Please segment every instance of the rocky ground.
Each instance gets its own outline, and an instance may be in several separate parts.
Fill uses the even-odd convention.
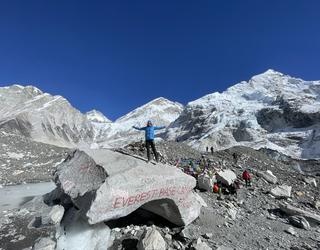
[[[320,191],[319,187],[306,182],[313,178],[319,184],[320,178],[308,176],[297,172],[294,166],[287,163],[282,163],[269,157],[265,153],[242,147],[237,147],[227,150],[206,154],[206,158],[211,159],[211,167],[231,169],[241,178],[242,171],[246,168],[253,174],[252,187],[245,188],[243,182],[240,190],[234,195],[224,195],[221,200],[216,193],[197,191],[208,204],[208,208],[202,208],[200,217],[193,223],[185,228],[171,228],[163,225],[156,227],[165,240],[168,248],[179,249],[208,249],[195,247],[199,241],[206,243],[211,249],[320,249],[320,226],[312,225],[308,230],[293,226],[289,221],[289,215],[279,209],[281,204],[289,204],[318,216],[320,211]],[[129,243],[136,244],[143,231],[142,224],[132,224],[126,227],[113,228],[112,232],[115,238]],[[280,185],[287,185],[292,187],[291,197],[285,198],[277,198],[270,194],[270,190]],[[277,184],[268,183],[264,178],[258,176],[258,171],[264,171],[271,170],[278,180]],[[121,244],[116,249],[126,249]],[[134,153],[138,151],[131,148]]]
[[[202,209],[199,218],[186,227],[177,227],[167,221],[141,209],[124,218],[107,223],[111,230],[112,243],[108,249],[136,249],[142,245],[143,239],[149,237],[160,245],[165,245],[165,249],[270,249],[320,249],[320,177],[315,175],[307,175],[298,171],[295,166],[290,162],[272,158],[265,153],[242,147],[237,147],[227,150],[204,154],[210,169],[230,169],[235,172],[240,181],[241,187],[236,194],[219,196],[218,194],[197,189],[198,194],[205,200],[208,206]],[[53,228],[27,229],[27,225],[37,214],[38,208],[31,202],[19,210],[5,211],[0,217],[0,249],[30,249],[38,237],[53,237]],[[157,144],[158,149],[162,156],[162,161],[176,163],[178,158],[199,160],[202,154],[197,152],[185,145],[174,142],[163,142]],[[289,213],[282,208],[286,205],[291,205],[311,214],[303,214],[308,222],[293,223]],[[128,145],[123,151],[127,153],[140,155],[145,157],[145,150],[140,143]],[[278,198],[276,192],[272,195],[270,190],[283,185],[291,187],[289,198],[282,194]],[[252,176],[252,187],[244,188],[244,183],[241,179],[241,173],[248,168]],[[277,179],[277,183],[270,183],[260,174],[269,169]]]
[[[160,161],[166,163],[168,163],[174,165],[176,164],[178,159],[200,159],[202,153],[198,151],[183,143],[180,143],[172,141],[162,141],[155,144],[158,152],[160,156]],[[145,144],[142,142],[136,142],[127,145],[126,147],[116,149],[116,150],[130,154],[133,154],[141,156],[146,158],[146,151]]]
[[[33,183],[47,181],[51,179],[52,172],[57,164],[63,160],[71,149],[62,148],[47,144],[32,141],[25,137],[8,133],[1,130],[0,135],[0,185],[10,185],[24,183]]]

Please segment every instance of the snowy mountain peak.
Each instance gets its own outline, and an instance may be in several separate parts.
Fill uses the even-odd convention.
[[[92,125],[82,113],[73,107],[66,99],[59,95],[55,96],[45,93],[33,86],[24,86],[16,84],[9,86],[0,88],[0,129],[12,133],[25,136],[33,140],[61,146],[72,146],[90,143],[93,137]]]
[[[154,99],[142,106],[140,107],[142,108],[152,105],[173,105],[183,107],[183,105],[177,102],[174,102],[167,99],[163,97],[159,97]]]
[[[101,113],[101,112],[94,109],[90,111],[85,114],[88,120],[93,121],[91,122],[104,123],[111,123],[112,121],[110,120]]]
[[[43,94],[43,92],[37,88],[35,87],[30,85],[24,86],[17,84],[13,84],[13,85],[2,87],[0,87],[0,92],[6,93],[9,95],[15,95],[28,97],[33,96],[35,96]]]
[[[143,139],[143,133],[132,128],[132,126],[142,127],[145,126],[147,121],[151,120],[155,126],[167,126],[175,120],[181,113],[183,109],[183,105],[179,103],[171,101],[163,97],[159,97],[135,109],[129,113],[121,117],[109,126],[104,128],[104,131],[99,130],[98,133],[97,140],[101,146],[106,147],[116,147],[127,144],[131,142]]]
[[[44,93],[41,90],[34,86],[30,85],[24,86],[18,84],[14,84],[10,86],[7,88],[11,88],[15,90],[29,92],[39,95]]]
[[[282,73],[272,69],[268,69],[268,70],[258,75],[284,75]]]
[[[163,120],[168,121],[173,121],[177,116],[177,115],[181,113],[183,108],[183,105],[177,102],[173,102],[165,98],[161,97],[159,97],[135,109],[129,113],[124,116],[123,116],[116,120],[116,122],[122,122],[131,120],[135,119],[139,117],[139,122],[142,122],[142,118],[143,120],[143,124],[148,120],[152,120],[159,121]]]
[[[307,81],[289,76],[273,70],[268,70],[263,73],[252,77],[249,81],[243,81],[234,85],[221,93],[212,93],[189,103],[178,118],[171,124],[165,133],[168,139],[186,141],[192,145],[201,149],[212,145],[216,150],[238,145],[242,145],[256,148],[267,147],[298,158],[319,158],[320,133],[320,81]]]

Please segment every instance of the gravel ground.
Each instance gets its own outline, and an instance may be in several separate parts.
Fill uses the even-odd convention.
[[[210,162],[210,168],[232,169],[237,175],[242,185],[241,174],[244,169],[249,169],[252,175],[252,187],[246,188],[242,186],[235,195],[224,195],[220,200],[217,194],[196,190],[201,197],[206,201],[208,207],[202,209],[200,217],[187,227],[176,227],[166,221],[140,211],[114,223],[111,227],[112,231],[113,245],[108,249],[127,249],[134,250],[145,229],[153,225],[165,239],[168,249],[196,249],[191,246],[199,238],[213,249],[222,249],[227,246],[231,249],[290,249],[294,250],[301,249],[320,249],[320,225],[313,225],[310,230],[301,229],[290,225],[287,215],[279,211],[279,205],[284,202],[318,215],[320,214],[319,208],[314,205],[320,201],[320,189],[304,182],[305,175],[296,171],[294,163],[278,161],[264,153],[243,147],[239,147],[212,153],[214,154],[197,152],[185,144],[161,142],[157,144],[158,149],[162,156],[162,161],[174,163],[179,158],[199,160],[203,154]],[[43,229],[27,229],[26,226],[36,214],[34,209],[29,205],[20,210],[6,211],[0,216],[0,240],[2,249],[17,249],[30,248],[35,239],[39,236],[43,237],[52,234],[52,228]],[[283,183],[292,187],[292,194],[290,198],[284,199],[277,199],[270,194],[271,189]],[[278,179],[278,184],[267,183],[264,179],[256,175],[257,170],[271,170]],[[140,155],[145,157],[145,150],[142,144],[130,144],[122,150],[128,153]],[[293,227],[294,235],[285,232],[291,227]],[[313,176],[319,186],[320,176]]]
[[[62,148],[42,143],[32,141],[25,137],[11,134],[4,132],[0,132],[0,185],[10,185],[24,183],[32,183],[48,181],[51,179],[51,175],[54,170],[56,165],[64,159],[70,150],[71,149]]]

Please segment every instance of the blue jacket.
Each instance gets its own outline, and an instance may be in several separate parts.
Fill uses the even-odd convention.
[[[140,128],[134,126],[132,127],[138,130],[144,130],[145,132],[145,139],[148,140],[154,140],[154,131],[157,130],[165,128],[165,126],[148,126]]]

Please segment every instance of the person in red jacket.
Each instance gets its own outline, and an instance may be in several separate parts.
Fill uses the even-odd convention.
[[[245,170],[242,175],[242,177],[245,181],[246,183],[246,187],[251,186],[251,177],[249,172],[247,171],[249,170]]]

